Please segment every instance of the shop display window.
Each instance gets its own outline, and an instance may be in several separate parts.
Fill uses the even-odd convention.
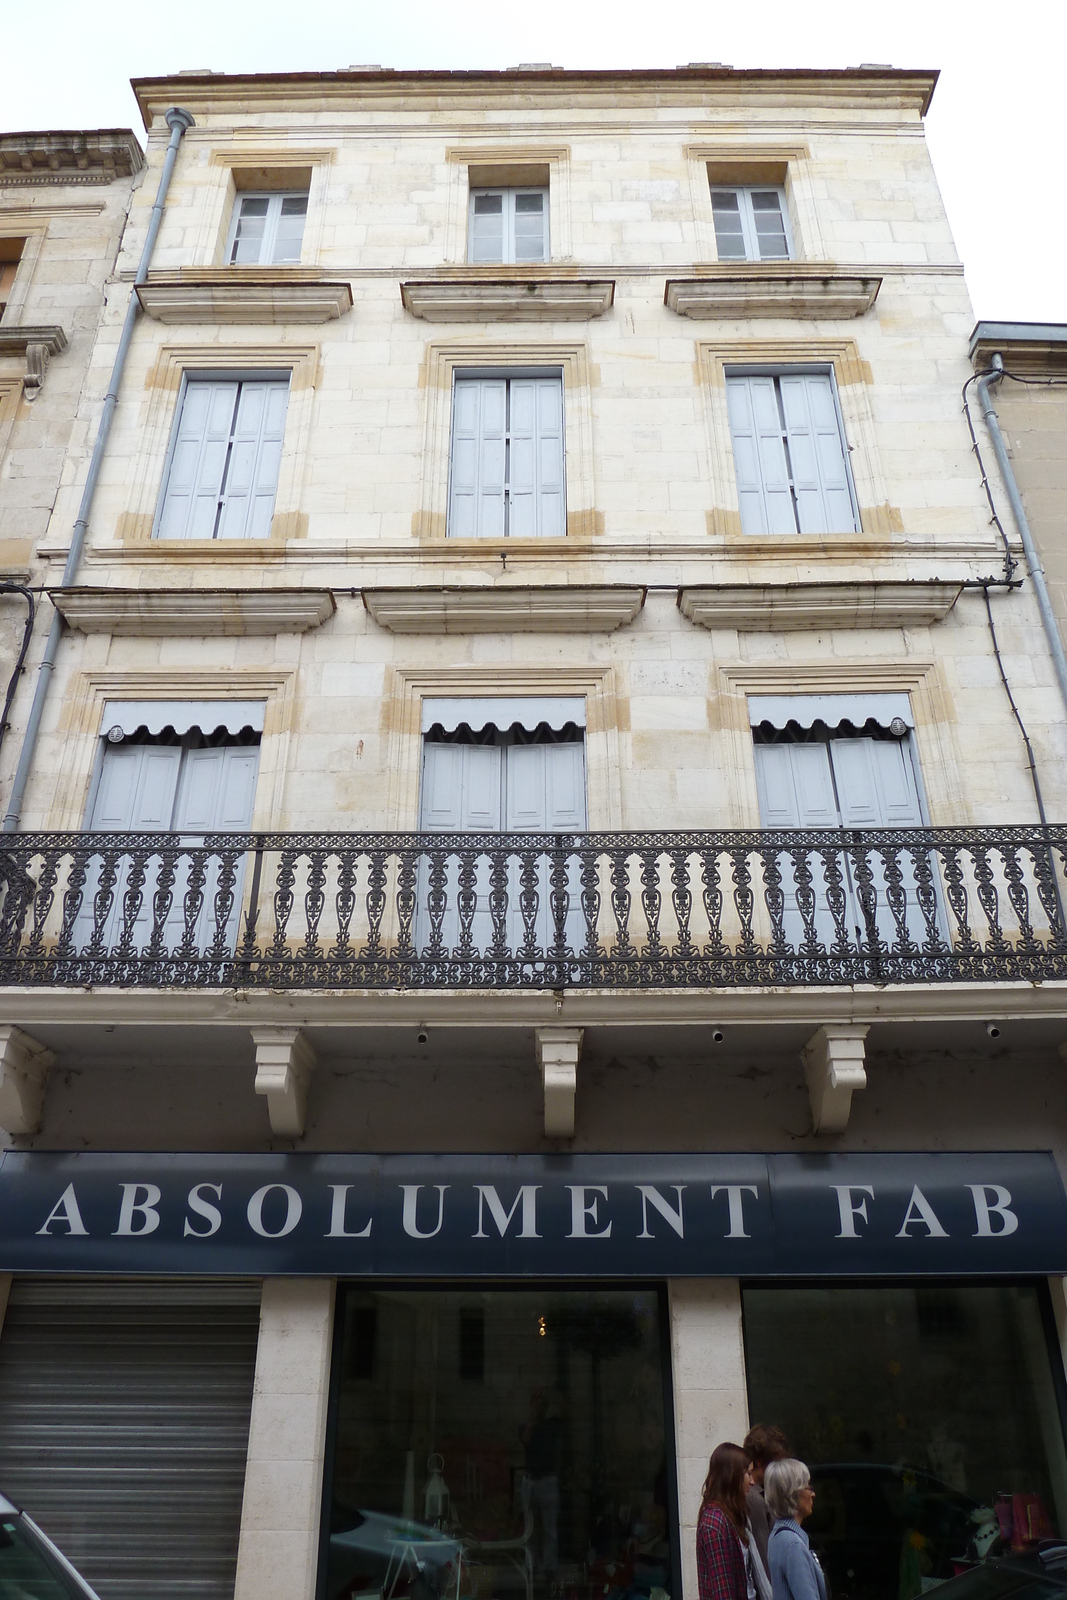
[[[339,1304],[324,1523],[326,1529],[321,1594],[330,1600],[668,1600],[678,1592],[673,1576],[673,1458],[668,1427],[665,1309],[657,1290],[574,1291],[565,1289],[411,1290],[349,1286]]]
[[[1067,1534],[1067,1461],[1058,1381],[1054,1378],[1046,1291],[1042,1285],[917,1285],[901,1286],[749,1288],[742,1293],[751,1421],[777,1425],[810,1468],[817,1501],[806,1531],[824,1563],[835,1600],[913,1600],[988,1556],[1035,1547],[1041,1539]]]

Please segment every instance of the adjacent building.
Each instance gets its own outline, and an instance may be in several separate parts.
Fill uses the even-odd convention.
[[[710,1449],[756,1422],[779,1424],[817,1472],[819,1543],[839,1600],[919,1595],[992,1545],[1067,1531],[1063,1276],[1067,1271],[1063,778],[1067,725],[1033,595],[1007,571],[961,410],[971,309],[922,133],[933,72],[752,72],[697,66],[666,72],[186,74],[134,84],[149,137],[47,527],[32,528],[34,571],[65,624],[38,731],[23,682],[0,777],[30,765],[3,842],[0,1268],[11,1276],[0,1338],[0,1489],[25,1503],[109,1600],[130,1596],[364,1600],[696,1600],[694,1529]],[[63,574],[106,395],[118,398],[76,572]],[[1049,819],[1044,827],[1014,704],[1026,728]],[[131,302],[137,319],[117,381],[111,371]]]

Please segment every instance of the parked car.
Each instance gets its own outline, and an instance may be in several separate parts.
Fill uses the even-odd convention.
[[[937,1600],[1062,1600],[1067,1593],[1067,1545],[1052,1542],[1035,1551],[988,1559],[980,1565],[937,1587]]]
[[[0,1493],[0,1595],[15,1600],[100,1600],[95,1592],[54,1544],[24,1511]]]

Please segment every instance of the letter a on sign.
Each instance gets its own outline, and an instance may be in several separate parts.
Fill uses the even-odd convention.
[[[908,1231],[911,1224],[921,1222],[928,1229],[928,1237],[949,1238],[948,1234],[939,1221],[929,1202],[918,1185],[914,1185],[905,1218],[896,1238],[912,1238]]]
[[[66,1222],[68,1236],[76,1235],[87,1236],[88,1232],[82,1219],[73,1183],[65,1189],[43,1225],[38,1231],[38,1236],[51,1236],[51,1225],[55,1222]]]

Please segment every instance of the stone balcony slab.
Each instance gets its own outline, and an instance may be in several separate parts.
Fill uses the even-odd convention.
[[[115,636],[163,637],[245,636],[302,633],[319,626],[335,613],[336,605],[330,590],[272,588],[260,590],[134,590],[85,586],[50,590],[48,594],[70,628],[81,633],[106,633]]]
[[[643,605],[646,591],[640,586],[614,586],[588,587],[556,585],[537,586],[510,584],[489,587],[426,587],[399,589],[363,589],[362,594],[366,609],[377,624],[395,633],[453,634],[534,632],[539,633],[581,633],[610,632],[635,620]]]
[[[401,299],[407,312],[426,321],[448,322],[581,321],[603,316],[613,305],[615,284],[612,279],[532,276],[476,276],[403,282],[401,286]]]
[[[908,580],[900,581],[847,581],[810,584],[733,584],[682,588],[679,597],[680,610],[690,621],[708,628],[735,629],[742,632],[780,632],[835,628],[889,628],[929,625],[943,620],[955,604],[962,590],[962,583],[933,580]]]
[[[284,269],[253,270],[224,268],[196,273],[154,274],[136,290],[142,309],[153,319],[169,325],[219,324],[236,325],[320,324],[343,317],[352,308],[353,300],[350,283],[290,273]]]
[[[731,320],[753,318],[776,318],[806,320],[849,320],[867,313],[875,303],[882,281],[880,277],[864,275],[827,263],[811,264],[790,262],[733,264],[728,267],[708,268],[698,277],[666,281],[664,303],[677,314],[699,320]]]

